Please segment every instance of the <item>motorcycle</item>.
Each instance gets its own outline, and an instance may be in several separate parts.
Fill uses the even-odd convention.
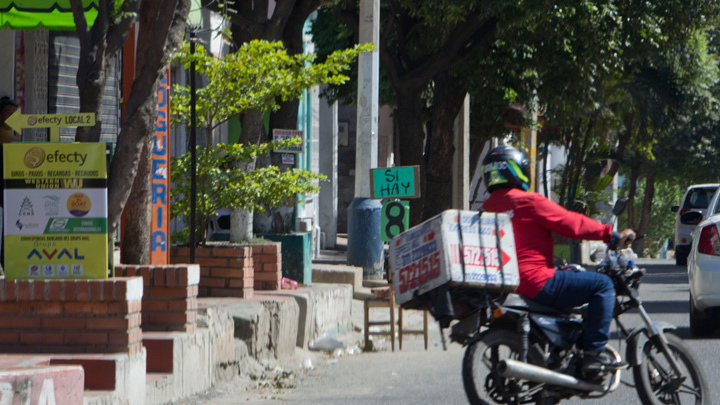
[[[465,391],[471,404],[526,404],[553,405],[572,397],[587,399],[601,398],[616,390],[621,381],[621,369],[605,372],[589,380],[583,377],[581,348],[584,326],[583,316],[586,306],[568,309],[559,309],[539,304],[517,294],[494,293],[460,286],[446,286],[427,293],[414,303],[429,306],[431,314],[440,322],[441,331],[454,320],[459,320],[451,329],[450,340],[466,346],[462,367],[462,375]],[[616,300],[613,317],[618,329],[619,338],[626,342],[625,359],[632,371],[636,389],[642,404],[710,404],[710,392],[705,376],[696,357],[682,339],[671,333],[675,326],[664,322],[653,322],[643,306],[638,290],[645,271],[633,263],[637,257],[631,249],[611,249],[607,247],[593,253],[600,261],[595,270],[610,277],[615,286]],[[634,309],[640,316],[643,324],[632,331],[625,327],[620,318]],[[617,350],[607,344],[605,351],[617,362],[623,358]],[[557,271],[585,271],[581,266],[569,265]],[[622,211],[621,203],[615,205],[616,216]]]

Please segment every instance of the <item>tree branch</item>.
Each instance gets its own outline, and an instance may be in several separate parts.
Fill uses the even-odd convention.
[[[497,26],[497,19],[493,17],[482,21],[475,18],[469,18],[466,23],[460,26],[451,32],[446,42],[440,49],[440,51],[425,58],[423,62],[414,66],[407,74],[407,80],[416,84],[427,83],[433,76],[439,72],[447,69],[451,66],[466,59],[481,47],[487,47],[491,46],[494,40]]]
[[[125,0],[120,8],[119,12],[123,17],[118,24],[109,26],[107,34],[107,54],[114,54],[121,49],[128,37],[130,28],[134,23],[136,19],[139,5],[137,0]]]
[[[82,6],[82,0],[70,0],[70,3],[73,14],[73,17],[81,48],[87,47],[90,40],[90,35],[87,27],[87,23]],[[99,12],[98,15],[99,18]]]

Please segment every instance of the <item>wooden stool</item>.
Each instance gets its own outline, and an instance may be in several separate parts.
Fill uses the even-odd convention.
[[[423,314],[423,330],[417,330],[412,329],[408,330],[405,330],[403,324],[403,312],[405,311],[401,306],[399,309],[398,323],[398,327],[399,349],[402,350],[402,343],[404,334],[413,335],[418,335],[422,334],[424,338],[424,344],[425,350],[428,350],[428,343],[429,339],[428,326],[429,319],[427,310],[422,310]]]
[[[394,351],[395,345],[395,305],[392,287],[391,286],[387,297],[378,297],[366,298],[364,301],[364,335],[366,348],[368,343],[370,334],[390,336],[392,352]],[[377,308],[375,307],[390,308],[390,321],[370,321],[369,313],[371,308]],[[390,331],[382,331],[370,332],[370,326],[389,325],[390,327]]]

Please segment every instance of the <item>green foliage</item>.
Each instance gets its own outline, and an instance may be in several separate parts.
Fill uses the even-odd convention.
[[[656,257],[666,240],[674,238],[675,218],[675,213],[671,212],[671,207],[680,203],[684,192],[684,187],[668,180],[659,180],[655,182],[655,191],[651,209],[650,224],[646,233],[645,248],[644,252],[637,252],[641,255],[647,257]],[[645,180],[641,179],[638,184],[634,201],[633,208],[636,215],[641,212],[645,188]],[[629,185],[627,181],[619,187],[618,196],[627,196],[629,189]],[[619,217],[617,222],[620,224],[627,224],[627,215],[628,209]]]
[[[348,70],[360,52],[372,50],[371,45],[356,46],[350,49],[338,50],[329,55],[322,63],[316,63],[313,55],[301,54],[289,55],[280,42],[254,40],[242,45],[238,51],[221,58],[216,58],[208,54],[202,46],[198,46],[194,54],[190,53],[190,43],[184,42],[174,55],[174,62],[183,64],[187,70],[194,60],[197,72],[206,76],[207,86],[196,90],[196,106],[198,126],[213,129],[230,118],[249,109],[256,109],[262,111],[276,111],[279,107],[278,102],[299,98],[304,90],[321,83],[341,84],[349,78],[343,73]],[[172,122],[174,126],[190,124],[190,88],[185,86],[173,85]]]
[[[321,83],[341,84],[349,78],[343,73],[350,68],[359,53],[371,50],[372,46],[364,45],[333,52],[321,63],[316,63],[314,56],[305,54],[289,55],[280,42],[253,40],[242,45],[238,51],[219,59],[208,54],[201,45],[192,53],[190,43],[184,42],[174,54],[174,62],[183,64],[187,70],[194,62],[197,73],[205,75],[207,86],[196,90],[197,126],[206,128],[209,132],[232,117],[251,109],[264,112],[278,110],[279,103],[300,97],[303,91]],[[196,214],[198,235],[203,235],[206,220],[218,210],[223,208],[262,211],[267,207],[273,208],[296,203],[298,194],[314,193],[320,189],[312,184],[326,177],[307,170],[292,169],[283,172],[276,166],[250,169],[258,156],[264,155],[275,149],[285,149],[294,144],[300,144],[300,139],[286,142],[255,145],[220,144],[215,148],[197,149],[197,201]],[[190,152],[172,160],[171,217],[187,219],[190,215]],[[174,85],[171,121],[173,126],[190,125],[190,87]],[[190,227],[186,226],[183,232],[173,237],[182,244],[188,241]]]
[[[256,145],[220,144],[215,148],[197,148],[197,205],[196,212],[197,224],[204,224],[216,211],[224,208],[262,211],[266,207],[276,207],[297,202],[297,194],[316,193],[320,188],[312,185],[314,181],[327,179],[324,175],[305,170],[294,169],[283,171],[274,166],[245,170],[242,165],[274,149],[286,149],[291,145],[299,144],[301,140],[297,138],[289,141]],[[173,159],[171,165],[171,218],[182,218],[187,223],[190,216],[190,176],[191,160],[190,151]],[[190,226],[186,226],[182,233],[174,235],[174,239],[180,243],[188,243]],[[200,225],[196,226],[196,235],[203,235],[204,228]]]
[[[351,48],[358,43],[350,27],[342,23],[335,17],[331,6],[324,6],[317,10],[316,18],[312,20],[310,32],[315,46],[318,61],[324,61],[337,50]],[[358,69],[357,64],[353,64],[347,72],[349,80],[339,84],[330,84],[321,95],[331,101],[339,101],[344,105],[353,105],[356,101],[356,97]],[[385,74],[384,69],[380,69],[379,92],[379,101],[381,105],[395,105],[394,91]]]

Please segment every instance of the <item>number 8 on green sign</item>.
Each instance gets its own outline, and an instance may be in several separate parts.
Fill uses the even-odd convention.
[[[409,203],[405,201],[388,201],[383,204],[381,219],[381,240],[388,242],[394,237],[403,232],[408,228],[409,218]]]

